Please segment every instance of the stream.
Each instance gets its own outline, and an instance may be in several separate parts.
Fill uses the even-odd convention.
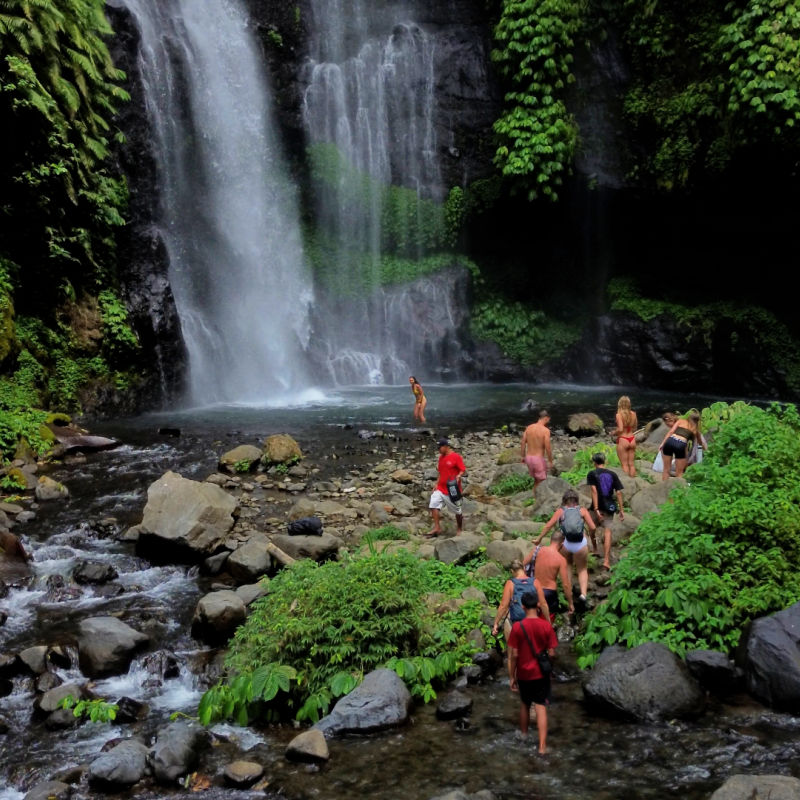
[[[591,409],[611,423],[620,389],[572,387],[427,385],[429,431],[410,428],[412,401],[408,387],[368,386],[306,396],[294,407],[232,406],[186,410],[91,424],[92,432],[117,437],[123,446],[56,464],[47,474],[69,486],[70,500],[38,506],[35,518],[16,527],[33,558],[30,577],[0,572],[10,591],[0,602],[9,619],[0,629],[0,656],[40,644],[63,645],[69,661],[55,670],[64,681],[84,682],[77,665],[73,634],[81,618],[114,613],[152,637],[147,652],[136,657],[126,675],[93,681],[91,691],[112,701],[124,696],[148,703],[151,712],[135,732],[149,737],[176,711],[193,716],[202,693],[217,674],[216,652],[190,638],[189,624],[197,599],[210,588],[212,579],[201,576],[196,566],[154,566],[134,554],[132,546],[115,535],[140,521],[148,486],[169,469],[199,481],[215,470],[219,454],[241,443],[257,443],[271,433],[285,432],[295,437],[322,479],[418,446],[430,436],[530,422],[533,413],[521,409],[527,398],[551,410],[554,429],[562,426],[571,411]],[[457,786],[471,792],[489,788],[498,798],[658,798],[668,795],[704,799],[735,772],[800,774],[800,718],[770,711],[744,696],[712,705],[698,721],[656,725],[604,720],[584,711],[579,676],[568,645],[561,645],[550,715],[549,756],[536,757],[533,739],[521,742],[516,735],[518,700],[510,691],[504,669],[485,684],[468,689],[475,705],[467,723],[438,722],[434,704],[416,708],[411,725],[369,737],[331,740],[331,760],[322,770],[287,762],[282,753],[297,731],[292,725],[242,729],[231,725],[213,726],[214,746],[203,758],[203,771],[214,780],[201,797],[231,796],[216,777],[229,761],[242,757],[263,763],[270,785],[262,791],[236,791],[237,796],[339,800],[363,796],[381,799],[433,797]],[[132,725],[87,723],[63,732],[30,721],[35,682],[29,677],[14,677],[11,693],[0,699],[0,713],[10,728],[0,739],[0,800],[21,800],[33,785],[93,759],[108,740],[131,736]],[[68,578],[79,561],[87,559],[111,564],[119,576],[108,585],[79,587],[78,595],[56,601],[52,596],[53,575]],[[707,402],[708,398],[637,393],[634,399],[641,420]],[[199,796],[184,789],[152,789],[147,781],[125,795],[137,798]],[[388,431],[392,436],[366,440],[357,435],[363,429]],[[166,427],[181,429],[178,436],[158,434]],[[84,782],[72,797],[89,796]]]

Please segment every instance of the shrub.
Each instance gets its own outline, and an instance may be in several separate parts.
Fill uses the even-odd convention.
[[[460,666],[470,662],[474,646],[466,636],[473,628],[480,627],[488,639],[489,631],[482,623],[482,608],[474,600],[451,612],[436,616],[424,600],[432,591],[457,596],[471,581],[467,568],[419,560],[405,552],[389,555],[377,554],[318,565],[309,561],[298,562],[278,574],[270,583],[270,593],[255,603],[248,621],[234,635],[226,662],[227,678],[204,694],[198,713],[204,725],[221,718],[232,717],[242,724],[255,717],[279,718],[294,714],[297,719],[316,720],[327,711],[333,699],[352,690],[368,671],[385,666],[393,669],[409,684],[413,695],[428,701],[436,696],[434,686],[455,673]],[[488,580],[475,582],[496,602],[502,589],[502,582]]]
[[[501,497],[508,496],[532,489],[534,485],[534,480],[531,476],[522,474],[509,474],[501,478],[489,488],[489,493]]]
[[[586,479],[588,473],[596,467],[591,458],[596,453],[603,453],[606,458],[606,467],[620,467],[620,462],[616,450],[615,445],[607,444],[597,444],[576,452],[573,466],[569,471],[561,473],[559,476],[573,485],[577,485]]]
[[[796,407],[773,405],[768,410],[740,405],[726,422],[721,422],[703,462],[687,469],[690,487],[673,490],[669,502],[656,513],[646,515],[613,573],[608,601],[595,610],[577,643],[582,667],[591,665],[604,645],[619,644],[630,647],[649,641],[661,641],[680,655],[697,647],[731,652],[737,646],[743,625],[750,619],[777,611],[800,599],[800,577],[796,568],[800,555],[800,529],[797,524],[797,508],[800,503],[800,420]],[[718,405],[715,412],[720,419],[725,416]]]

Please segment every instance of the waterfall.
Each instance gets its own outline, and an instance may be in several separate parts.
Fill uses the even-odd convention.
[[[196,403],[285,401],[310,382],[304,368],[312,293],[300,233],[297,200],[285,170],[270,107],[271,97],[260,53],[239,0],[111,0],[131,13],[141,34],[139,63],[159,174],[160,204],[158,222],[169,257],[171,283],[189,356],[189,402]]]
[[[443,219],[440,202],[443,194],[435,131],[435,38],[412,20],[415,11],[407,1],[385,6],[366,0],[311,0],[311,52],[306,68],[303,112],[308,140],[316,204],[317,268],[323,272],[320,289],[324,294],[318,325],[324,332],[321,360],[335,382],[343,383],[404,382],[411,373],[426,375],[428,364],[410,360],[429,348],[428,331],[402,324],[414,315],[412,309],[398,310],[398,305],[410,305],[413,293],[381,288],[388,259],[404,259],[407,274],[413,274],[420,258],[442,247]]]

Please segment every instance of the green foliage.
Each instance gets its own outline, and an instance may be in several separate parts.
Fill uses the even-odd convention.
[[[85,699],[77,700],[73,695],[69,695],[63,698],[59,704],[59,708],[72,709],[75,718],[88,717],[91,722],[113,722],[116,718],[119,707],[117,704],[110,703],[103,699]]]
[[[643,297],[635,280],[630,278],[616,278],[609,282],[608,293],[612,311],[625,311],[635,314],[645,321],[649,321],[660,315],[667,315],[687,329],[687,338],[701,337],[708,348],[712,346],[713,334],[720,327],[735,328],[731,340],[735,344],[737,335],[735,329],[746,331],[767,362],[780,373],[785,374],[788,387],[795,392],[800,391],[800,348],[788,328],[770,312],[762,308],[729,301],[722,301],[691,306],[660,299]]]
[[[606,467],[620,467],[620,462],[614,445],[600,443],[588,448],[584,448],[576,452],[573,467],[568,471],[562,473],[558,476],[573,485],[577,485],[585,480],[589,472],[595,468],[592,457],[595,453],[603,453],[606,458]]]
[[[271,46],[277,49],[282,49],[284,45],[283,37],[281,35],[278,31],[274,29],[267,30],[267,39]]]
[[[109,289],[105,289],[99,293],[98,298],[103,326],[104,338],[104,346],[111,355],[124,355],[139,348],[139,342],[128,321],[128,310],[115,292]]]
[[[480,606],[472,600],[456,610],[437,615],[427,605],[424,598],[434,591],[457,597],[470,582],[470,573],[463,567],[421,561],[406,552],[390,555],[372,554],[362,558],[320,564],[303,560],[280,572],[271,582],[269,594],[255,602],[247,622],[236,631],[226,662],[228,677],[204,695],[199,714],[204,723],[231,717],[242,723],[257,717],[276,719],[292,714],[298,719],[316,720],[329,709],[332,700],[354,688],[370,670],[389,665],[409,683],[413,694],[426,700],[435,697],[435,686],[471,660],[473,646],[467,638],[469,631],[482,625]],[[496,597],[503,591],[490,581],[476,584]],[[267,676],[271,676],[266,696]]]
[[[499,345],[504,355],[523,365],[540,364],[549,359],[555,359],[580,338],[581,324],[579,320],[569,323],[554,319],[543,312],[517,301],[508,300],[499,294],[481,291],[479,299],[472,306],[470,322],[471,333],[477,339],[493,341]]]
[[[679,2],[642,3],[637,0],[605,4],[614,25],[622,30],[635,76],[625,101],[625,109],[635,128],[645,154],[637,170],[666,190],[686,185],[693,177],[722,170],[739,148],[755,143],[782,148],[798,147],[800,48],[800,8],[783,0],[745,0],[723,4],[712,0],[698,0],[689,8]]]
[[[17,469],[10,469],[0,479],[0,488],[5,492],[10,492],[25,491],[27,488],[27,484],[24,478]]]
[[[248,459],[242,459],[234,463],[233,467],[235,472],[240,473],[248,473],[251,468],[251,461]]]
[[[564,102],[566,86],[574,81],[572,70],[574,39],[582,27],[583,2],[579,0],[504,0],[500,19],[494,31],[495,47],[492,58],[509,87],[505,95],[505,110],[493,126],[499,143],[494,161],[502,172],[526,188],[530,199],[542,194],[556,201],[556,188],[570,169],[577,142],[577,127]]]
[[[490,487],[489,493],[493,495],[503,497],[508,496],[532,489],[534,485],[534,480],[530,475],[513,473],[502,477]]]
[[[800,575],[796,569],[800,553],[800,530],[797,525],[797,508],[800,501],[800,416],[794,406],[779,407],[776,403],[767,410],[739,405],[727,418],[719,404],[713,413],[721,422],[703,462],[688,468],[689,487],[673,490],[669,501],[658,512],[646,515],[612,574],[609,598],[594,611],[577,643],[582,667],[591,665],[604,645],[619,644],[630,647],[649,641],[661,641],[681,656],[689,649],[702,648],[730,652],[737,646],[743,625],[750,619],[774,612],[800,599]]]

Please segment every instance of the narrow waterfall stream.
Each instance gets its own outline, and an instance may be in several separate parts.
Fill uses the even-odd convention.
[[[189,401],[195,404],[231,401],[256,402],[292,399],[298,389],[309,386],[303,353],[309,337],[308,311],[313,295],[303,253],[295,191],[288,180],[272,116],[271,97],[262,60],[240,0],[112,0],[132,13],[141,36],[139,58],[160,181],[159,223],[170,261],[170,278],[189,355]]]

